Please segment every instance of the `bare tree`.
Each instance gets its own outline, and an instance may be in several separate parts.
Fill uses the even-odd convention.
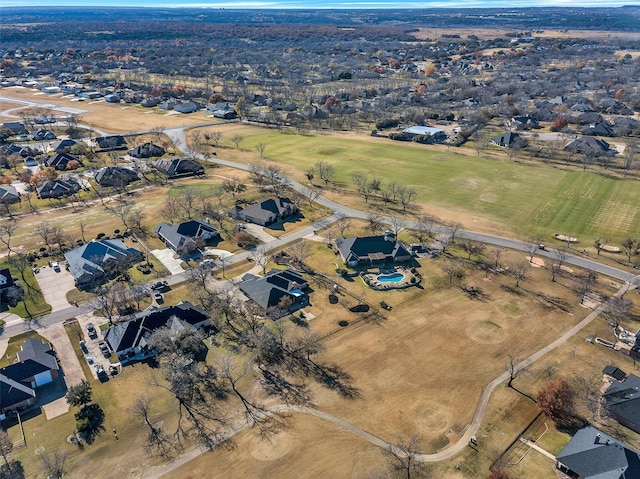
[[[567,253],[564,248],[560,248],[555,251],[554,256],[554,260],[551,261],[550,269],[552,276],[552,281],[555,282],[559,273],[560,273],[565,262],[567,257]]]
[[[634,237],[627,237],[621,242],[621,246],[623,251],[627,257],[629,262],[631,262],[633,256],[637,254],[638,250],[640,244],[638,239]]]
[[[256,150],[259,154],[261,158],[264,158],[264,154],[266,147],[266,143],[261,142],[256,145]]]
[[[392,230],[395,237],[397,238],[400,231],[406,227],[406,221],[399,217],[395,215],[390,215]]]
[[[15,220],[11,219],[0,224],[0,242],[6,246],[7,250],[7,255],[9,258],[12,252],[11,243],[12,238],[18,226]]]
[[[497,270],[500,266],[500,260],[504,252],[504,248],[496,247],[494,247],[490,252],[490,254],[493,260],[493,267]]]
[[[39,456],[41,460],[42,466],[44,470],[47,475],[48,479],[61,479],[64,477],[65,469],[66,457],[67,459],[66,453],[61,453],[57,451],[54,451],[53,457],[49,456],[47,453],[43,452]]]
[[[635,159],[637,155],[640,150],[638,143],[629,141],[626,146],[624,153],[623,166],[624,175],[622,176],[626,177],[629,171],[634,167]]]
[[[223,135],[224,134],[220,131],[218,130],[211,132],[210,136],[214,143],[214,145],[217,149],[219,146],[220,140],[222,139]]]
[[[407,438],[399,436],[396,441],[385,449],[389,462],[389,464],[393,471],[401,473],[408,479],[412,477],[428,477],[426,467],[423,463],[418,461],[417,457],[420,453],[422,442],[420,437],[414,435]]]
[[[222,187],[226,192],[231,193],[231,194],[235,203],[237,200],[236,195],[243,193],[246,189],[246,185],[240,181],[236,176],[232,178],[228,179],[223,182]]]
[[[370,197],[373,191],[371,187],[371,184],[367,176],[368,175],[357,173],[351,176],[356,186],[356,191],[364,198],[366,203],[368,203]]]
[[[134,207],[134,203],[123,199],[118,199],[115,203],[110,205],[106,207],[107,211],[120,219],[127,230],[129,229],[129,220],[130,214]]]
[[[528,240],[527,247],[527,249],[529,253],[529,262],[533,264],[533,259],[535,254],[538,250],[540,246],[540,241],[537,237],[533,237]]]
[[[465,267],[462,263],[452,258],[449,258],[443,263],[442,268],[443,271],[446,275],[449,281],[449,284],[453,284],[455,280],[455,282],[462,282],[466,275]]]
[[[235,144],[237,150],[239,147],[240,143],[244,140],[244,136],[240,134],[236,134],[231,137],[232,142]]]
[[[621,321],[628,317],[633,307],[633,301],[620,297],[614,296],[607,301],[603,312],[609,323],[614,329],[619,327]]]
[[[344,232],[349,229],[352,225],[351,219],[348,217],[343,215],[334,223],[341,237],[343,237],[344,236]]]
[[[384,224],[381,218],[375,214],[371,213],[368,217],[368,223],[366,228],[373,234],[379,234],[384,228]]]
[[[481,256],[485,249],[485,244],[480,242],[469,240],[464,240],[462,243],[462,249],[467,253],[469,261],[471,259],[472,255],[476,255]]]
[[[300,240],[295,242],[289,246],[288,251],[291,256],[298,264],[303,265],[311,253],[311,247],[309,242],[304,240]]]
[[[314,168],[321,180],[325,183],[325,187],[334,180],[335,174],[335,168],[329,163],[322,160],[318,160],[314,166]]]
[[[517,261],[509,264],[509,272],[514,278],[516,282],[516,287],[519,287],[520,282],[526,279],[528,275],[530,267],[529,263],[525,261]]]
[[[515,349],[511,349],[507,354],[507,360],[505,365],[505,369],[509,374],[509,380],[507,386],[511,388],[513,382],[523,369],[518,365],[521,361],[521,357],[522,351]]]
[[[266,266],[269,264],[270,260],[269,256],[266,253],[266,249],[263,247],[259,247],[254,251],[252,252],[251,257],[255,264],[262,268],[263,276],[266,272]]]
[[[399,192],[399,196],[400,202],[403,208],[403,211],[406,211],[406,208],[410,205],[417,194],[416,188],[408,187],[403,187]]]
[[[596,246],[597,250],[597,255],[600,255],[601,250],[607,246],[610,242],[611,241],[611,237],[605,236],[599,236],[601,237],[597,237],[594,241],[594,245]]]
[[[576,277],[574,283],[574,290],[576,294],[580,300],[580,304],[583,304],[584,300],[592,291],[597,281],[597,277],[595,273],[590,270],[586,270],[584,273]]]
[[[9,461],[9,457],[13,450],[14,444],[10,437],[6,431],[0,429],[0,454],[5,462],[6,467],[10,472],[11,468],[11,465]]]

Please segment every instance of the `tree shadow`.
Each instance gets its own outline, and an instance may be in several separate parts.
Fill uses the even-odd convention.
[[[305,384],[291,382],[278,372],[266,369],[261,371],[262,375],[260,382],[267,394],[278,397],[287,404],[305,405],[307,406],[312,405],[312,394],[309,389]]]
[[[82,439],[89,444],[92,444],[99,435],[105,430],[104,423],[104,412],[99,405],[94,403],[85,406],[74,416],[78,422],[78,428]]]
[[[23,479],[26,477],[24,469],[20,461],[14,460],[15,461],[10,461],[8,465],[4,464],[0,465],[0,479]]]

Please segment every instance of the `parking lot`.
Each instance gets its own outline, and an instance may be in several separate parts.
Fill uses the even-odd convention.
[[[65,309],[71,306],[66,297],[68,292],[75,288],[75,283],[73,277],[70,272],[66,270],[64,262],[59,264],[59,271],[55,271],[51,266],[44,266],[40,268],[38,272],[34,272],[37,281],[45,300],[51,307],[53,312]]]

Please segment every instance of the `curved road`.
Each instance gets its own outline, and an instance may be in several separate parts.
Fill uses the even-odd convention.
[[[431,454],[419,454],[416,459],[425,462],[434,462],[451,458],[466,447],[471,437],[476,435],[493,391],[502,383],[509,378],[509,373],[505,372],[497,377],[486,386],[479,401],[473,418],[460,440],[441,451]],[[332,215],[309,226],[264,245],[267,251],[298,240],[334,222],[343,216],[365,219],[369,217],[368,213],[339,204],[327,198],[320,196],[314,201],[335,211]],[[566,263],[589,269],[626,282],[615,296],[620,296],[640,284],[640,276],[575,255],[567,255]],[[288,411],[310,414],[335,424],[382,448],[389,448],[393,446],[371,434],[327,413],[310,408],[296,406],[280,405],[272,409],[273,413]],[[90,303],[77,307],[73,307],[53,313],[28,323],[11,324],[5,331],[10,336],[68,319],[96,308]],[[564,343],[586,326],[601,313],[606,305],[601,305],[578,324],[547,345],[518,364],[517,369],[524,368]],[[530,244],[498,236],[460,230],[457,236],[507,248],[529,252]],[[149,477],[159,477],[205,451],[194,450],[168,465],[162,467]],[[190,151],[185,142],[184,127],[164,130],[182,151]],[[250,166],[217,158],[202,158],[209,162],[249,171]],[[229,264],[245,261],[250,257],[251,252],[245,251],[230,258]],[[289,179],[289,185],[304,194],[308,192],[308,187]],[[186,280],[186,272],[167,279],[170,284],[176,284]],[[536,254],[554,258],[555,250],[537,250]],[[249,425],[243,424],[230,431],[227,437],[231,437]],[[417,225],[413,222],[405,222],[406,226],[410,228]],[[391,222],[391,218],[381,217],[382,221]]]

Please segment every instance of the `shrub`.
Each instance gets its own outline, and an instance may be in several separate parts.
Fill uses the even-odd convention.
[[[107,235],[106,234],[101,232],[102,233],[98,233],[98,235],[96,237],[98,240],[103,238]]]
[[[415,276],[412,276],[410,282],[413,284],[417,282],[415,281],[417,281]]]
[[[114,232],[115,235],[120,234],[120,229],[115,229]]]
[[[393,128],[398,126],[399,125],[399,121],[394,119],[385,119],[376,123],[376,129],[380,130],[388,128]]]
[[[403,132],[395,132],[389,134],[389,138],[393,140],[400,141],[409,141],[410,139],[409,135],[408,135]]]
[[[346,269],[342,268],[338,268],[337,267],[336,272],[338,275],[343,277],[347,275],[348,273],[348,271]]]

